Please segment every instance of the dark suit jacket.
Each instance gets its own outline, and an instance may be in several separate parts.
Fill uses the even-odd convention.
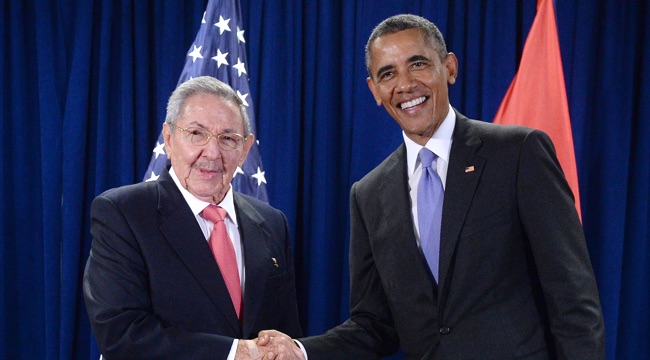
[[[234,338],[255,338],[260,330],[275,328],[294,336],[301,334],[297,311],[294,273],[287,222],[281,212],[258,200],[235,192],[234,200],[242,242],[246,276],[243,307],[243,319],[240,325],[223,279],[206,240],[195,218],[169,173],[165,171],[157,181],[126,186],[106,191],[93,201],[91,212],[92,247],[84,277],[84,295],[91,324],[99,347],[105,358],[165,359],[226,359]]]
[[[351,318],[322,336],[303,339],[310,360],[327,359],[372,359],[392,353],[400,346],[408,359],[604,359],[604,328],[598,293],[583,234],[570,189],[565,180],[550,140],[543,132],[521,127],[506,127],[470,120],[457,113],[447,177],[442,217],[439,286],[435,286],[416,241],[410,206],[405,144],[401,146],[381,164],[353,186],[351,192],[351,238],[350,242]]]

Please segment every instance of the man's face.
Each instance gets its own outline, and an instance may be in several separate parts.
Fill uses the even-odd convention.
[[[409,29],[377,38],[371,45],[371,76],[366,80],[378,106],[383,105],[387,111],[397,122],[409,138],[419,144],[424,145],[437,129],[446,116],[449,110],[448,84],[455,83],[457,72],[457,61],[455,56],[449,53],[442,62],[439,56],[431,44],[425,42],[423,33],[417,29]]]
[[[200,146],[193,144],[190,139],[191,135],[186,131],[182,131],[178,128],[197,128],[204,129],[215,135],[226,133],[244,134],[242,117],[238,107],[213,94],[199,93],[189,96],[181,109],[181,113],[173,133],[171,127],[165,123],[163,127],[163,133],[167,154],[176,173],[183,187],[199,199],[213,203],[218,203],[222,200],[229,188],[232,178],[237,167],[242,165],[253,142],[252,134],[245,140],[242,147],[228,151],[221,148],[216,137],[210,138],[207,144]]]

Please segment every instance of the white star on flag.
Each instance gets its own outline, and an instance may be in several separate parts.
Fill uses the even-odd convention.
[[[155,181],[158,179],[159,175],[156,175],[152,170],[151,175],[148,179],[145,180],[146,182]]]
[[[214,24],[214,26],[218,27],[220,30],[220,35],[223,34],[224,31],[231,31],[231,30],[228,24],[230,20],[231,19],[225,19],[221,16],[219,16],[219,22]]]
[[[237,166],[235,173],[234,172],[233,178],[237,176],[239,174],[245,175],[245,174],[241,167],[239,166]]]
[[[258,183],[258,187],[259,186],[263,183],[265,184],[267,183],[265,177],[265,172],[263,171],[258,167],[257,169],[257,173],[252,175],[251,176],[256,179],[257,179]]]
[[[195,62],[197,58],[199,58],[203,59],[203,57],[201,53],[200,53],[202,46],[196,47],[198,46],[194,45],[194,49],[187,55],[193,58],[193,63]]]
[[[228,52],[224,53],[222,53],[220,49],[217,49],[217,55],[211,58],[215,61],[217,62],[217,68],[220,68],[221,65],[229,65],[228,61],[227,61],[226,57],[229,53]]]
[[[157,142],[157,144],[153,151],[155,154],[155,158],[157,159],[159,155],[165,155],[165,153],[164,149],[165,145],[163,141],[163,143]]]
[[[242,101],[244,105],[248,107],[249,105],[247,101],[246,102],[246,97],[250,96],[248,95],[250,94],[241,94],[241,93],[238,89],[236,92],[238,96]]]
[[[245,42],[244,35],[244,30],[240,30],[238,26],[237,29],[237,34],[238,42],[246,43]]]
[[[234,68],[238,70],[238,76],[241,77],[242,73],[247,74],[246,70],[245,69],[245,64],[242,62],[241,61],[239,57],[237,59],[237,64],[233,65],[233,69]]]
[[[201,23],[204,24],[206,23],[205,16],[206,18],[206,13],[208,13],[204,11]]]

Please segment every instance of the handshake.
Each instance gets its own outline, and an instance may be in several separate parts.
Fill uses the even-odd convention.
[[[257,339],[249,340],[239,340],[235,358],[235,360],[305,360],[302,349],[295,343],[291,337],[281,332],[274,330],[264,330],[259,332]]]

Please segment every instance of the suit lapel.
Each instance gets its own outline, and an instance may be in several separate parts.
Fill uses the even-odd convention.
[[[249,333],[264,301],[263,296],[265,292],[266,282],[269,270],[271,256],[269,248],[270,244],[270,236],[265,230],[263,226],[264,220],[258,212],[244,197],[237,193],[234,193],[234,197],[243,249],[246,277],[245,281],[243,317],[243,334]]]
[[[440,293],[446,298],[448,290],[455,253],[460,234],[483,170],[485,159],[475,154],[481,144],[481,140],[475,129],[466,117],[456,112],[456,120],[446,182],[445,196],[441,229],[440,272]],[[440,306],[442,307],[445,299],[440,297]]]
[[[395,274],[397,284],[408,284],[413,283],[413,279],[421,279],[426,278],[431,281],[416,282],[419,289],[426,293],[430,300],[435,303],[436,288],[424,256],[416,240],[410,200],[406,159],[406,147],[403,143],[389,158],[382,170],[382,182],[377,192],[381,199],[380,209],[383,213],[380,218],[390,223],[381,227],[390,232],[383,237],[391,243],[386,245],[391,250],[386,252],[402,270]],[[412,261],[417,258],[421,261]]]
[[[160,230],[189,270],[219,310],[225,321],[230,324],[236,333],[240,333],[240,326],[225,283],[207,242],[193,214],[169,173],[165,170],[157,181],[159,188],[159,211],[161,215],[161,221]]]

